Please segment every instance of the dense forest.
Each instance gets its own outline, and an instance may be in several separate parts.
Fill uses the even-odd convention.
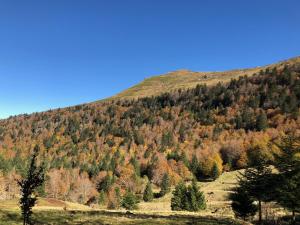
[[[0,199],[14,198],[19,192],[15,179],[24,173],[28,158],[35,144],[40,145],[39,160],[45,161],[47,172],[46,182],[39,191],[40,195],[87,204],[102,203],[111,208],[115,208],[122,204],[119,196],[125,194],[130,199],[131,194],[144,195],[144,199],[149,199],[143,191],[153,185],[163,188],[168,181],[172,186],[184,181],[216,179],[222,172],[255,166],[262,157],[271,165],[274,160],[274,154],[278,149],[275,144],[286,134],[298,134],[300,126],[299,108],[300,98],[300,63],[270,67],[250,77],[243,76],[226,83],[220,83],[213,86],[199,85],[191,89],[178,90],[160,95],[133,100],[129,99],[106,101],[27,115],[14,116],[0,122]]]

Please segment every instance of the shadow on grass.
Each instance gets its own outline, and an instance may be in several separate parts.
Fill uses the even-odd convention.
[[[32,219],[33,224],[38,225],[106,225],[110,224],[119,225],[215,225],[219,224],[228,225],[239,225],[236,221],[228,219],[222,219],[205,217],[201,218],[191,218],[187,217],[173,216],[165,217],[157,215],[158,216],[132,214],[128,215],[120,212],[111,213],[113,212],[89,211],[34,211]],[[19,212],[0,211],[0,217],[1,225],[10,225],[12,224],[17,225],[22,224],[22,218]]]
[[[20,214],[16,212],[11,212],[4,210],[0,210],[0,219],[1,223],[0,224],[3,225],[9,225],[19,223],[21,224],[22,222],[22,218]]]

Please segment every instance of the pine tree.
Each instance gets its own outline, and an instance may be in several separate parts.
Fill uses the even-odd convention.
[[[275,167],[279,170],[278,178],[277,182],[281,184],[277,189],[277,195],[275,200],[281,205],[286,208],[292,211],[292,219],[295,224],[295,212],[300,211],[300,161],[298,156],[297,156],[300,152],[300,138],[293,136],[288,136],[283,138],[282,142],[278,146],[281,151],[280,153],[275,155]]]
[[[149,181],[146,186],[145,191],[144,189],[143,200],[146,202],[151,202],[153,199],[153,194],[151,182]]]
[[[121,206],[128,210],[133,210],[138,208],[137,205],[139,202],[137,198],[134,193],[128,190],[123,197],[121,205],[123,205]]]
[[[34,195],[37,188],[42,185],[45,179],[44,165],[38,166],[37,165],[37,158],[39,151],[39,147],[37,144],[34,148],[34,151],[30,161],[29,168],[27,172],[26,177],[21,180],[18,181],[21,191],[20,206],[22,212],[23,218],[23,223],[24,225],[32,223],[31,222],[32,208],[33,208],[37,200],[36,196]]]
[[[139,162],[136,157],[137,156],[133,156],[130,160],[130,162],[133,166],[135,171],[135,175],[138,176],[140,176],[140,166]]]
[[[97,184],[97,189],[100,193],[102,191],[107,192],[111,186],[114,182],[113,176],[112,178],[109,174],[107,174],[104,179]]]
[[[192,159],[189,165],[190,165],[190,170],[198,180],[199,178],[199,163],[197,158],[196,155],[193,155]]]
[[[237,217],[241,217],[244,220],[249,217],[255,215],[257,211],[257,207],[254,203],[254,199],[249,195],[244,187],[240,186],[233,189],[233,193],[230,194],[229,198],[232,202],[231,205],[234,212]]]
[[[217,164],[218,163],[214,163],[212,170],[212,177],[215,181],[220,175],[220,171]]]
[[[195,180],[194,179],[191,186],[190,184],[187,188],[182,181],[177,185],[176,186],[174,192],[173,190],[173,195],[171,199],[171,209],[179,211],[183,210],[192,211],[198,211],[206,208],[206,203],[204,193],[200,191]]]
[[[173,190],[173,195],[171,199],[171,209],[175,211],[179,211],[183,209],[184,208],[182,203],[183,203],[182,199],[184,198],[185,188],[186,188],[183,182],[181,182],[177,185],[176,186],[174,192]]]
[[[244,187],[250,197],[251,197],[258,201],[259,220],[259,224],[261,224],[262,220],[262,202],[265,201],[271,201],[274,197],[274,189],[275,185],[273,184],[274,180],[274,176],[272,173],[271,169],[262,161],[261,163],[256,166],[252,168],[248,168],[246,169],[244,174],[241,174],[241,177],[239,177],[239,185]]]
[[[206,208],[206,203],[204,193],[200,191],[198,186],[195,180],[193,180],[192,185],[188,187],[189,198],[190,210],[191,211],[197,211],[202,210]]]
[[[106,196],[105,192],[102,190],[101,190],[99,194],[98,203],[100,205],[104,205],[105,204],[107,199]]]
[[[265,130],[268,126],[268,122],[266,114],[263,112],[262,112],[257,116],[256,121],[256,129],[257,131],[261,131]]]
[[[170,179],[168,173],[165,173],[162,179],[161,185],[160,186],[161,190],[160,191],[160,195],[161,197],[170,192],[170,186],[171,188]]]

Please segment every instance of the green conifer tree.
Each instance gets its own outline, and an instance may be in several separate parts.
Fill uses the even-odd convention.
[[[170,183],[170,179],[168,173],[165,173],[162,179],[162,181],[160,185],[161,190],[160,191],[160,195],[161,197],[170,192],[171,185]]]
[[[44,165],[38,166],[37,165],[37,158],[39,151],[40,150],[38,145],[36,145],[34,149],[34,151],[30,161],[29,167],[26,175],[23,179],[18,181],[18,185],[20,186],[21,191],[20,206],[23,217],[23,223],[24,225],[29,224],[31,224],[31,220],[32,210],[37,200],[36,195],[35,197],[35,192],[38,187],[42,185],[45,179]]]
[[[266,114],[263,112],[262,112],[257,116],[256,121],[256,130],[261,131],[265,130],[268,126],[268,122]]]
[[[253,216],[255,215],[257,211],[257,207],[254,203],[254,199],[249,195],[244,187],[240,186],[235,188],[234,188],[232,193],[229,195],[229,199],[232,201],[231,205],[234,212],[236,216],[241,218],[245,221],[248,217]]]
[[[175,211],[179,211],[183,209],[183,202],[182,200],[184,197],[185,190],[186,188],[183,182],[181,182],[177,185],[176,186],[174,192],[173,190],[173,195],[171,199],[171,209]]]
[[[146,202],[151,202],[153,199],[153,194],[151,182],[149,181],[146,186],[145,191],[144,189],[143,200]]]
[[[212,170],[211,174],[212,172],[212,177],[215,181],[220,175],[220,171],[218,167],[217,163],[214,163]]]
[[[189,202],[189,206],[190,204],[189,211],[197,211],[202,210],[206,208],[206,203],[204,193],[201,191],[200,190],[195,180],[193,180],[192,185],[189,186],[187,192],[188,190]]]
[[[138,200],[134,193],[128,190],[127,191],[123,197],[121,204],[122,206],[123,207],[128,210],[133,210],[138,208],[137,204],[140,202]]]
[[[262,222],[262,202],[267,201],[271,201],[274,197],[274,176],[272,173],[271,169],[262,161],[261,163],[256,166],[252,168],[248,168],[246,169],[244,174],[241,174],[241,177],[239,177],[239,185],[244,187],[247,192],[249,195],[251,197],[258,201],[259,223],[260,225]]]
[[[192,211],[197,211],[202,210],[206,208],[206,203],[204,193],[200,191],[195,180],[194,179],[191,186],[190,184],[187,188],[182,181],[177,185],[176,186],[174,192],[173,190],[173,195],[171,199],[171,209],[179,211],[183,210]]]
[[[296,223],[295,213],[300,211],[300,161],[299,157],[300,151],[300,138],[293,136],[286,136],[278,146],[281,151],[275,155],[275,166],[279,171],[277,183],[280,183],[281,185],[277,187],[277,191],[276,200],[279,204],[288,209],[292,211],[292,217],[293,223]]]

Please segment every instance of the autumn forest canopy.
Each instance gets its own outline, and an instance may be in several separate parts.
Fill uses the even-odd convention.
[[[18,196],[19,190],[14,178],[24,176],[34,145],[40,145],[38,161],[43,161],[47,172],[44,184],[37,191],[42,196],[88,204],[103,204],[109,208],[117,208],[125,205],[134,206],[140,199],[152,201],[153,197],[151,185],[159,187],[161,196],[170,191],[170,187],[189,181],[193,181],[191,186],[178,186],[176,190],[196,194],[201,202],[203,197],[194,185],[195,180],[215,180],[225,171],[229,171],[257,166],[263,158],[267,164],[272,165],[279,151],[278,145],[285,136],[290,134],[299,135],[300,121],[299,113],[300,93],[300,63],[286,64],[279,66],[272,66],[248,77],[243,76],[226,83],[219,83],[212,86],[198,85],[194,88],[177,90],[156,96],[151,96],[133,100],[129,99],[110,100],[27,115],[14,116],[0,122],[0,199],[9,199]],[[175,208],[182,203],[175,199]],[[205,206],[185,206],[198,209]]]

